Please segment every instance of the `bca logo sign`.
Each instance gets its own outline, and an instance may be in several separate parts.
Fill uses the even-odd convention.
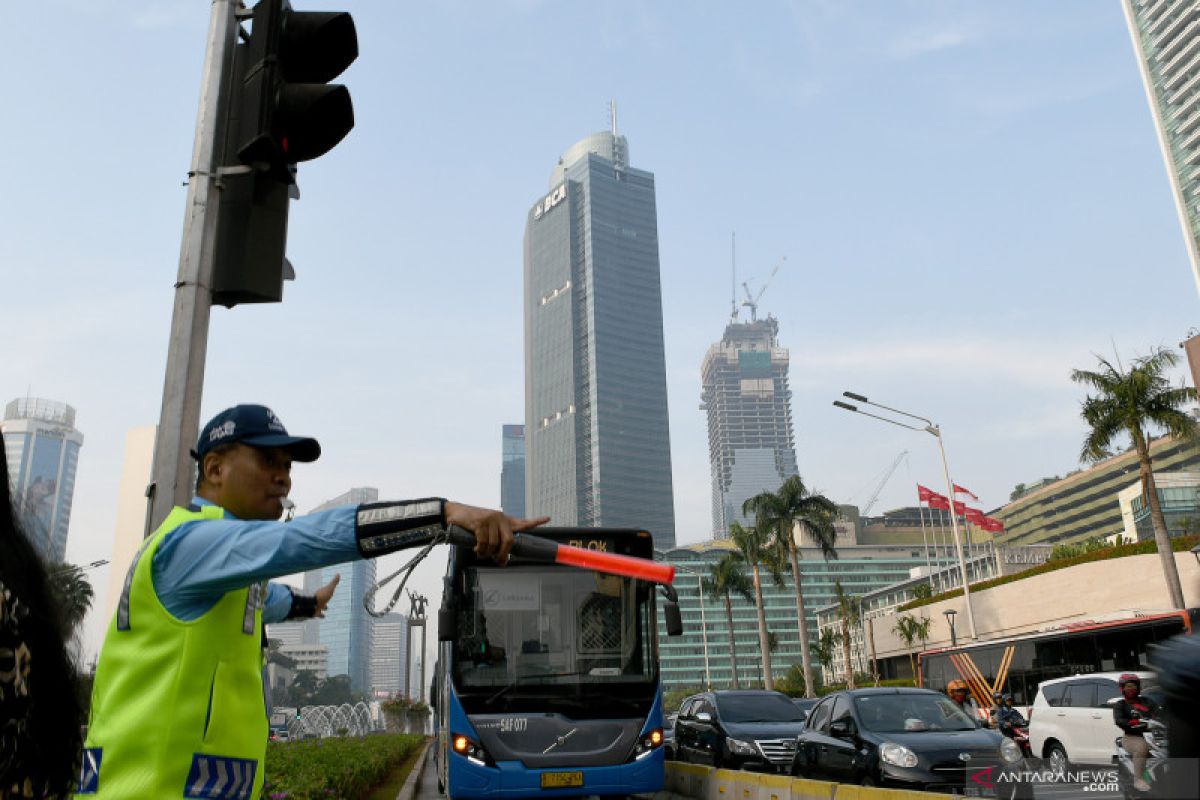
[[[562,201],[566,195],[566,186],[565,183],[555,189],[534,207],[534,220],[539,219]]]

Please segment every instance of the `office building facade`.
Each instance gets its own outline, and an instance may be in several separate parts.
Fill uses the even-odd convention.
[[[1005,531],[995,537],[1001,544],[1072,544],[1095,538],[1106,538],[1127,532],[1120,499],[1121,492],[1138,479],[1140,466],[1136,452],[1130,450],[1069,475],[1038,481],[1032,488],[1021,486],[1010,503],[990,513],[1005,524]],[[1200,471],[1200,444],[1164,436],[1150,442],[1150,453],[1155,473]]]
[[[47,563],[58,563],[64,560],[79,452],[85,437],[75,427],[76,409],[65,403],[38,398],[25,397],[7,403],[2,427],[14,509],[27,533]]]
[[[791,394],[788,384],[789,352],[777,342],[778,322],[773,317],[762,320],[728,324],[721,340],[710,347],[701,364],[702,394],[701,408],[707,415],[712,492],[713,537],[727,537],[731,523],[754,524],[742,512],[743,502],[764,491],[777,491],[787,478],[797,474],[797,467],[791,411]]]
[[[407,684],[408,671],[408,618],[400,614],[390,613],[375,620],[372,656],[372,689],[375,697],[387,697],[403,692]]]
[[[376,581],[376,562],[373,558],[323,568],[305,573],[305,591],[314,591],[330,582],[337,573],[342,576],[338,588],[326,609],[324,618],[319,620],[319,644],[326,647],[328,652],[327,671],[330,676],[349,675],[352,691],[365,694],[370,692],[374,629],[374,619],[363,609],[362,598]],[[378,500],[378,490],[374,488],[355,488],[314,508],[315,512],[342,505],[374,502]]]
[[[512,517],[525,518],[525,475],[526,467],[525,444],[525,425],[509,424],[502,427],[501,511]]]
[[[1122,0],[1139,68],[1147,94],[1158,138],[1198,289],[1200,289],[1200,0]]]
[[[613,131],[587,137],[566,150],[552,173],[549,191],[529,209],[524,238],[526,508],[529,515],[549,515],[557,524],[640,528],[650,531],[659,547],[672,547],[675,537],[654,175],[629,166],[627,141]]]
[[[665,689],[702,687],[708,681],[715,690],[732,687],[733,669],[731,651],[737,652],[739,686],[745,688],[762,685],[762,666],[756,607],[735,594],[732,598],[733,624],[732,642],[723,600],[716,600],[701,593],[699,580],[710,575],[710,568],[735,547],[729,540],[719,540],[667,551],[664,560],[677,568],[675,583],[685,630],[682,636],[667,637],[660,607],[659,622],[660,669]],[[815,642],[818,634],[816,610],[835,601],[835,583],[840,581],[845,591],[856,596],[908,579],[926,564],[921,546],[861,546],[849,544],[838,547],[839,558],[825,562],[815,548],[801,548],[800,565],[810,642]],[[789,569],[783,570],[784,584],[778,587],[764,572],[762,588],[767,626],[778,644],[771,654],[773,679],[778,680],[801,660],[793,578]]]

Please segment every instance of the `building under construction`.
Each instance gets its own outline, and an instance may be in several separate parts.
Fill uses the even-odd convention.
[[[777,343],[778,321],[770,316],[763,320],[729,323],[721,340],[710,347],[702,363],[702,410],[707,412],[712,482],[713,537],[725,538],[731,523],[749,524],[741,510],[745,500],[764,491],[777,491],[787,477],[797,474],[797,468],[788,381],[789,352]]]

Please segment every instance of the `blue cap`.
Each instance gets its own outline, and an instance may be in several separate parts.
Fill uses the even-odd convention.
[[[317,460],[321,452],[320,445],[315,438],[290,436],[282,423],[271,409],[261,405],[241,404],[223,411],[210,420],[201,431],[193,454],[199,461],[217,446],[236,442],[255,447],[277,447],[287,449],[295,461],[310,462]]]

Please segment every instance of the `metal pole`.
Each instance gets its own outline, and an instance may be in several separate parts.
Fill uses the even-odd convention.
[[[930,590],[933,591],[933,572],[930,560],[929,545],[928,539],[926,535],[924,508],[919,500],[918,506],[920,515],[923,539],[926,564],[929,571],[927,577],[929,582]]]
[[[224,112],[222,92],[230,74],[236,41],[238,0],[212,0],[212,5],[193,154],[188,184],[185,216],[161,408],[152,473],[154,487],[151,531],[159,526],[174,505],[187,505],[192,494],[192,461],[189,450],[198,433],[211,303],[211,289],[220,186],[217,179],[219,122]]]
[[[951,504],[950,516],[955,546],[961,572],[963,585],[963,594],[971,639],[976,640],[977,636],[970,593],[966,564],[957,523],[957,516],[954,510],[954,491],[942,438],[938,426],[930,424],[927,429],[937,440],[944,470],[944,474]]]
[[[703,649],[705,670],[705,683],[708,690],[712,690],[707,629],[704,599],[704,594],[702,584],[702,577],[699,572],[695,573],[697,580],[697,586],[702,622]]]

